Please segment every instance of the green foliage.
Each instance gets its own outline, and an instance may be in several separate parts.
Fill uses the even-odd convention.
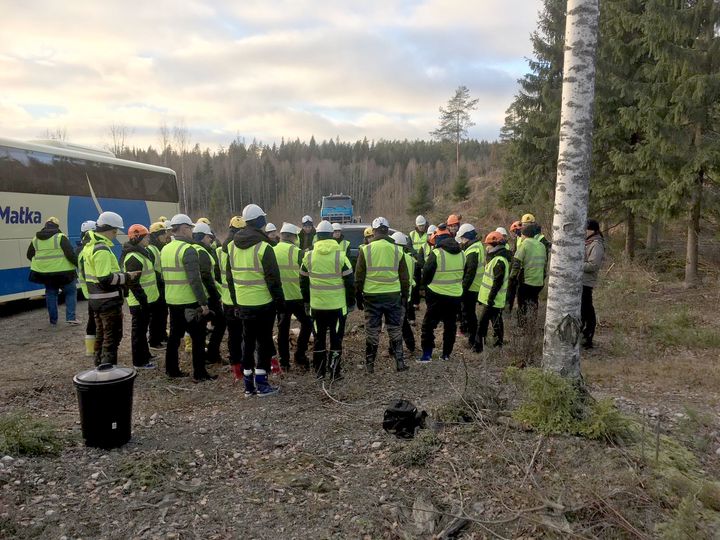
[[[400,446],[390,457],[390,462],[395,466],[403,466],[408,467],[424,465],[430,458],[441,446],[441,442],[433,430],[427,429],[419,432],[416,437]]]
[[[468,176],[468,172],[466,167],[461,167],[457,178],[453,186],[453,195],[456,201],[462,201],[467,199],[470,194],[469,180]]]
[[[430,133],[437,139],[443,141],[450,141],[458,145],[466,136],[468,128],[475,125],[470,116],[470,112],[477,108],[479,98],[471,99],[470,95],[470,91],[466,86],[462,85],[456,89],[454,96],[448,102],[446,107],[440,109],[439,127]]]
[[[632,436],[631,422],[621,414],[610,400],[591,400],[569,379],[552,372],[536,368],[519,369],[512,367],[505,371],[506,380],[516,385],[523,395],[522,404],[512,413],[515,419],[531,426],[538,431],[545,434],[571,434],[599,440],[620,441],[629,440]]]
[[[720,348],[720,335],[712,328],[707,327],[693,317],[688,310],[684,309],[676,312],[667,313],[655,318],[647,324],[646,329],[647,334],[661,345],[700,348]]]
[[[452,423],[471,422],[476,418],[476,415],[469,403],[470,398],[459,398],[457,399],[451,400],[438,407],[433,416],[440,422]]]
[[[409,216],[426,215],[433,209],[433,202],[430,191],[430,186],[422,170],[418,169],[415,180],[415,191],[409,202],[408,213]]]
[[[699,505],[693,497],[689,496],[683,498],[680,504],[675,511],[672,520],[658,526],[658,530],[660,537],[666,540],[701,540],[706,538],[710,538],[706,531],[701,527],[701,514]]]
[[[173,465],[163,454],[149,454],[141,456],[134,455],[125,457],[118,467],[118,473],[124,477],[129,479],[138,485],[150,488],[160,485],[166,480],[173,469]]]
[[[31,456],[58,455],[64,446],[66,441],[58,432],[57,428],[51,423],[44,419],[34,418],[22,413],[13,413],[0,416],[0,454]]]

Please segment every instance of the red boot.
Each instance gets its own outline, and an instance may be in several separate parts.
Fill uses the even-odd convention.
[[[231,366],[235,383],[236,383],[243,380],[243,371],[242,364],[232,364]]]
[[[277,356],[273,356],[271,360],[271,373],[274,374],[281,374],[283,373],[283,369],[281,367],[278,359]]]

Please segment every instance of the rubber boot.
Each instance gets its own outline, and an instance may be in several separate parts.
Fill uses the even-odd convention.
[[[250,397],[256,395],[257,392],[255,384],[255,381],[252,370],[243,370],[243,377],[245,392],[244,391],[245,397]]]
[[[404,361],[404,357],[403,344],[402,338],[398,338],[400,339],[394,341],[392,345],[394,357],[396,362],[396,368],[397,372],[401,372],[407,370],[408,368]]]
[[[374,373],[374,369],[375,361],[377,354],[377,346],[366,345],[366,357],[365,361],[366,373],[370,374]]]
[[[283,371],[280,364],[277,356],[273,356],[271,359],[271,373],[274,374],[281,374]]]
[[[192,340],[190,335],[189,334],[185,334],[184,338],[185,348],[186,349],[184,349],[186,353],[191,353],[192,351]]]
[[[327,351],[315,351],[313,354],[313,370],[315,371],[316,379],[321,380],[325,378],[326,367],[327,361]]]
[[[85,357],[95,357],[95,347],[96,335],[85,335]]]
[[[256,390],[258,397],[265,397],[274,395],[278,393],[278,388],[270,385],[268,381],[268,377],[266,371],[260,369],[256,369],[255,374],[255,382]]]
[[[233,374],[234,382],[236,383],[242,380],[244,375],[243,373],[242,364],[233,364],[232,363],[231,368]]]
[[[329,370],[330,377],[332,381],[338,380],[342,378],[341,367],[341,351],[330,351],[330,355]]]

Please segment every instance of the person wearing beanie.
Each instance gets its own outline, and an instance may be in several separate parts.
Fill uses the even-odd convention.
[[[77,256],[69,239],[60,229],[60,221],[54,217],[50,217],[46,222],[41,230],[37,232],[27,249],[27,258],[30,262],[30,268],[29,281],[44,285],[47,309],[51,326],[56,327],[58,319],[58,297],[61,289],[65,298],[66,323],[72,325],[80,324],[76,317],[77,288],[76,284]]]
[[[261,397],[275,395],[279,390],[270,384],[268,379],[275,350],[273,339],[273,331],[276,313],[285,311],[285,302],[280,274],[275,253],[270,244],[268,236],[263,230],[267,222],[265,213],[257,204],[249,204],[243,209],[242,216],[247,225],[236,233],[228,249],[229,264],[231,268],[234,296],[238,309],[238,316],[243,322],[243,378],[246,398],[255,395]]]
[[[456,239],[460,243],[465,255],[465,263],[463,273],[462,315],[461,330],[467,337],[469,347],[474,350],[478,323],[476,308],[484,270],[485,260],[485,251],[482,243],[478,238],[476,229],[470,224],[466,223],[460,226]]]
[[[228,334],[227,344],[231,369],[236,383],[243,380],[242,357],[243,325],[239,313],[233,280],[233,276],[228,254],[228,248],[237,233],[246,226],[245,220],[240,216],[235,216],[230,220],[227,238],[217,250],[221,282],[221,298]]]
[[[133,366],[142,369],[153,369],[157,366],[151,361],[155,358],[150,351],[147,336],[153,305],[159,298],[159,294],[153,257],[148,249],[150,232],[144,225],[134,224],[128,228],[128,241],[123,246],[120,262],[120,267],[127,272],[140,272],[140,279],[129,283],[128,305],[132,320],[131,325],[131,349]]]
[[[593,342],[597,321],[593,300],[593,290],[597,284],[600,270],[604,261],[605,253],[604,237],[600,229],[599,221],[589,218],[586,225],[585,256],[583,267],[583,287],[581,303],[581,314],[583,338],[582,344],[584,348],[589,349],[593,348]]]
[[[481,313],[478,324],[478,331],[473,350],[479,353],[483,351],[490,323],[492,323],[495,339],[495,347],[502,347],[504,338],[504,325],[502,317],[502,312],[506,304],[507,292],[509,280],[511,254],[507,247],[503,235],[494,231],[487,235],[484,242],[486,249],[486,261],[481,282],[481,287],[478,299],[481,306]]]

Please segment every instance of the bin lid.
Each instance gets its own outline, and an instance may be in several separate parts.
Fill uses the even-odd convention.
[[[73,379],[74,383],[91,384],[104,384],[112,382],[118,382],[129,379],[134,378],[137,373],[136,369],[131,367],[121,367],[108,363],[100,365],[96,368],[80,372]]]

